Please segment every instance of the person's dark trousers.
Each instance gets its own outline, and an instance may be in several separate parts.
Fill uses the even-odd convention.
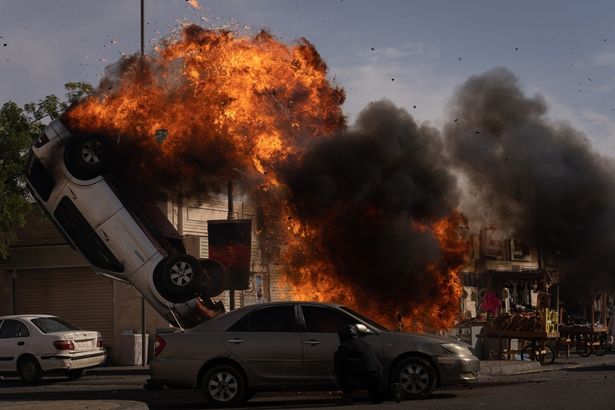
[[[382,372],[378,371],[369,371],[365,376],[365,387],[368,391],[369,397],[371,402],[376,403],[382,402],[383,396],[383,376]]]

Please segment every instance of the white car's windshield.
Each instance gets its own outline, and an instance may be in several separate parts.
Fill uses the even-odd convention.
[[[80,330],[80,328],[74,325],[69,322],[59,318],[53,317],[43,317],[41,318],[32,319],[31,322],[35,324],[43,333],[50,333],[66,331]]]

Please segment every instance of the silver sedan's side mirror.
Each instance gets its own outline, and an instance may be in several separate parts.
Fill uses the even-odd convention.
[[[361,323],[359,323],[355,325],[355,326],[359,335],[363,336],[371,334],[374,332],[365,325]]]

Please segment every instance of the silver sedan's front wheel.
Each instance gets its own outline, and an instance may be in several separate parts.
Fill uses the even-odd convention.
[[[429,396],[435,387],[436,383],[436,374],[433,365],[426,359],[419,357],[411,357],[404,360],[397,365],[394,374],[394,381],[399,384],[400,392],[403,397],[411,399],[417,399]]]
[[[229,407],[234,406],[243,401],[246,395],[246,383],[242,373],[233,366],[227,365],[222,365],[214,367],[207,372],[203,380],[203,387],[204,393],[208,401],[214,405],[220,407]]]

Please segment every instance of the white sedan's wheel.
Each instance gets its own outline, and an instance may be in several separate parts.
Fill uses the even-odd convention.
[[[40,366],[37,361],[37,360],[32,357],[22,357],[17,364],[17,370],[18,374],[23,381],[30,383],[38,382],[41,378],[42,374]]]

